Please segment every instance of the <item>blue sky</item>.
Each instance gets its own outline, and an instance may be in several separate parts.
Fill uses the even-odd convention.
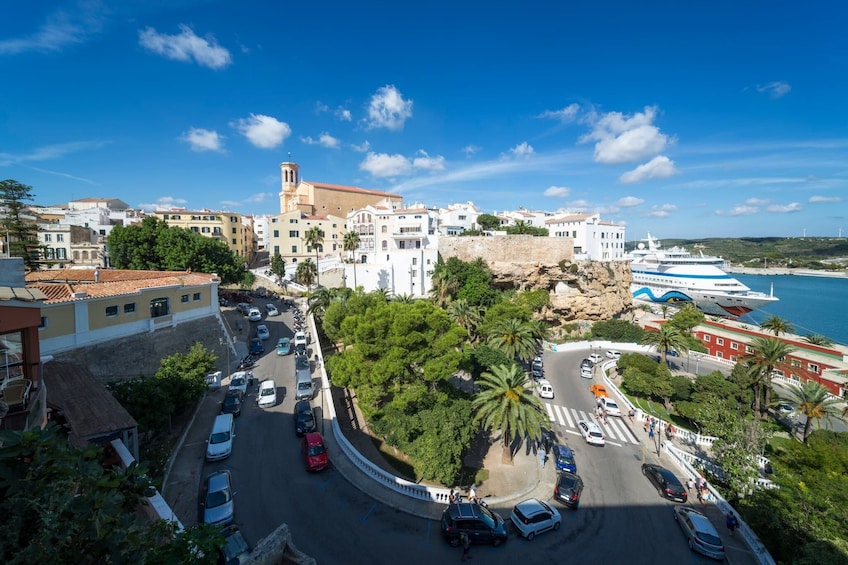
[[[36,204],[53,205],[84,197],[115,197],[139,208],[172,207],[223,209],[248,214],[279,214],[280,161],[297,161],[303,179],[402,193],[406,202],[440,206],[469,200],[488,213],[517,208],[600,212],[603,219],[626,225],[628,240],[642,239],[648,231],[660,238],[795,236],[848,236],[848,121],[844,102],[848,73],[847,4],[837,2],[737,1],[451,2],[341,2],[127,0],[8,3],[0,20],[0,175],[32,186]]]

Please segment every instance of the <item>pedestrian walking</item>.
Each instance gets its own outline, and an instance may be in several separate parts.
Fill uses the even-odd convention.
[[[450,490],[449,497],[449,503],[453,504],[454,503],[458,502],[458,498],[455,489],[451,488]]]
[[[649,429],[650,421],[650,417],[646,415],[645,420],[643,426],[645,432],[647,433]]]
[[[649,430],[649,439],[653,440],[655,436],[654,430],[652,426]]]
[[[726,526],[731,537],[734,536],[734,530],[738,527],[739,523],[737,518],[734,513],[731,511],[727,513],[726,520]]]
[[[542,469],[545,467],[545,463],[547,458],[547,454],[544,448],[540,447],[538,450],[539,464]]]
[[[694,482],[690,476],[686,482],[687,491],[690,493],[694,487]]]
[[[632,424],[633,422],[634,424],[635,413],[636,415],[635,409],[631,408],[628,413],[628,416]]]
[[[471,558],[470,551],[470,539],[468,535],[463,531],[460,535],[460,544],[462,547],[462,552],[461,561],[465,561]]]
[[[472,485],[468,493],[468,498],[469,502],[473,503],[477,503],[479,499],[478,498],[474,486]]]

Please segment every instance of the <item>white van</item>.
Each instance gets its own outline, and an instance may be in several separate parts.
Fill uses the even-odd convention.
[[[297,369],[296,376],[296,391],[295,396],[296,400],[308,399],[312,399],[314,395],[314,389],[311,372],[308,368]]]
[[[276,393],[276,384],[274,380],[269,379],[261,382],[257,396],[257,400],[258,406],[263,408],[275,406],[277,402]]]
[[[554,398],[554,392],[551,383],[548,381],[543,379],[537,384],[538,393],[541,398],[552,399]]]
[[[226,459],[231,455],[234,435],[234,421],[233,414],[221,414],[216,417],[207,443],[206,458],[207,461],[216,461]]]

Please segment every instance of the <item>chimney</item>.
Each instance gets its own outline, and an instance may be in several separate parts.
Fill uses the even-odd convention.
[[[99,283],[100,281],[100,268],[98,267],[96,267],[94,271],[94,281],[95,283]]]

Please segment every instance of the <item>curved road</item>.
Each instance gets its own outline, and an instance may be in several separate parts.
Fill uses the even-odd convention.
[[[289,311],[277,317],[262,319],[271,332],[264,355],[253,373],[259,379],[274,378],[278,387],[278,406],[262,410],[255,405],[256,385],[251,389],[237,425],[233,455],[225,462],[204,464],[203,475],[220,468],[231,469],[236,493],[236,521],[250,543],[255,543],[283,522],[288,524],[297,547],[321,563],[384,563],[402,561],[405,565],[439,563],[459,558],[460,550],[447,545],[442,539],[438,521],[416,517],[381,504],[352,486],[332,467],[316,475],[305,472],[293,423],[293,400],[294,361],[292,356],[276,357],[274,346],[278,337],[293,335]],[[555,399],[543,401],[555,420],[554,428],[560,438],[574,449],[578,470],[586,484],[580,509],[573,511],[557,505],[564,519],[561,531],[544,533],[530,543],[512,533],[509,541],[501,547],[472,547],[474,560],[514,565],[519,559],[523,564],[574,561],[587,564],[621,560],[629,565],[665,563],[699,563],[709,561],[689,551],[683,536],[672,518],[672,503],[662,499],[639,471],[643,460],[657,462],[656,454],[644,452],[635,427],[629,437],[621,422],[613,423],[616,442],[609,435],[606,447],[587,446],[566,417],[593,412],[594,402],[588,387],[590,380],[579,378],[579,360],[589,352],[545,353],[546,377],[554,385]],[[317,418],[322,422],[321,395],[314,400]],[[491,508],[507,518],[511,508]],[[330,434],[328,421],[322,424]]]

